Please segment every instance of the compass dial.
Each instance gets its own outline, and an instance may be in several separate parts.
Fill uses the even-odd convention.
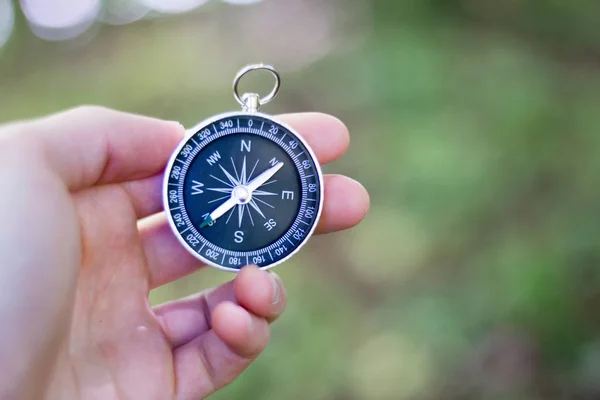
[[[262,268],[271,267],[286,260],[302,246],[313,232],[321,212],[322,196],[322,174],[313,154],[305,142],[290,129],[260,113],[232,113],[202,124],[193,130],[194,134],[181,143],[168,165],[165,177],[165,205],[172,228],[185,247],[197,257],[210,265],[235,272],[245,265],[255,264]]]

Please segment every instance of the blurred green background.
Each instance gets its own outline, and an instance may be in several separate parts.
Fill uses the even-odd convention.
[[[300,255],[276,269],[289,288],[289,310],[273,325],[272,340],[264,355],[233,384],[210,398],[219,399],[403,400],[410,399],[600,399],[600,5],[597,1],[477,0],[196,0],[146,1],[146,6],[128,1],[73,0],[0,1],[0,122],[34,117],[82,104],[97,104],[182,122],[189,127],[215,113],[238,109],[231,92],[232,77],[244,65],[256,62],[272,63],[283,75],[281,95],[263,110],[269,113],[320,111],[340,117],[351,129],[351,148],[343,158],[325,167],[325,172],[346,174],[362,182],[370,192],[372,207],[362,224],[351,230],[314,238]],[[152,303],[175,299],[231,279],[232,275],[211,268],[152,292]],[[150,2],[172,9],[148,12]],[[255,89],[264,92],[270,82],[266,80]]]

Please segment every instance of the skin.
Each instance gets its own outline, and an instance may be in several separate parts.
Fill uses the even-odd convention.
[[[224,285],[154,308],[148,302],[149,291],[198,270],[203,265],[183,249],[169,228],[162,210],[161,190],[162,173],[169,156],[185,133],[181,124],[89,106],[30,121],[18,122],[0,128],[0,317],[3,322],[0,337],[0,399],[202,399],[231,382],[257,358],[269,342],[269,325],[281,315],[287,303],[284,285],[276,275],[249,265]],[[344,176],[330,175],[325,178],[324,209],[317,234],[348,229],[363,220],[369,205],[369,197],[362,185]],[[311,113],[279,116],[306,138],[322,164],[332,161],[344,154],[350,141],[347,129],[339,120],[327,115]]]

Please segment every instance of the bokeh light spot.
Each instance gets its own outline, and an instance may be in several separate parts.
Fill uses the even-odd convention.
[[[11,35],[14,27],[14,8],[12,4],[12,0],[0,0],[0,48],[7,42]]]
[[[191,11],[195,9],[208,2],[210,0],[139,0],[140,3],[156,11],[163,13],[182,13]]]
[[[34,24],[41,27],[54,28],[67,28],[79,25],[94,18],[98,15],[100,7],[100,0],[21,0],[21,5],[23,12],[30,23]]]
[[[76,37],[84,32],[92,26],[100,12],[101,8],[101,0],[20,0],[21,8],[31,27],[31,30],[38,36],[44,39],[51,40],[64,40]]]
[[[260,2],[264,0],[221,0],[224,1],[226,3],[237,5],[246,5],[255,4]]]
[[[150,9],[138,0],[104,0],[104,9],[99,19],[105,23],[115,25],[125,25],[139,20],[145,17],[149,13]]]

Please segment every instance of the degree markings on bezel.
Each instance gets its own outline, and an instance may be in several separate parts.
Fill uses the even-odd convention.
[[[216,125],[231,118],[225,117],[195,129],[195,133],[190,136],[186,143],[194,143],[194,148],[184,157],[181,151],[185,146],[184,144],[175,159],[184,165],[175,179],[178,183],[169,182],[169,186],[175,186],[179,189],[177,198],[179,206],[170,210],[182,210],[180,214],[186,226],[183,231],[176,227],[182,237],[194,251],[204,258],[215,259],[200,253],[206,246],[221,255],[221,264],[227,269],[240,269],[236,266],[227,266],[225,260],[226,256],[237,257],[246,257],[246,264],[250,262],[249,257],[256,257],[268,253],[271,260],[276,262],[271,251],[277,249],[279,260],[284,259],[296,250],[297,245],[304,241],[310,230],[298,230],[300,222],[308,227],[317,223],[316,218],[321,210],[313,208],[313,212],[309,215],[305,215],[308,200],[316,203],[317,199],[308,199],[308,184],[313,184],[320,189],[316,191],[317,197],[321,195],[322,182],[314,174],[306,175],[300,158],[304,155],[310,162],[310,170],[318,171],[318,164],[301,148],[298,154],[283,140],[287,135],[286,128],[275,122],[269,121],[270,125],[277,128],[277,134],[268,130],[264,132],[265,118],[249,118],[245,121],[252,121],[251,125],[257,125],[256,119],[261,120],[261,129],[242,127],[241,121],[245,116],[241,117],[237,119],[237,127],[218,130]],[[183,189],[188,170],[191,164],[204,147],[220,138],[235,133],[242,133],[259,135],[277,144],[292,158],[295,169],[300,179],[301,195],[300,207],[292,225],[278,240],[266,247],[251,251],[234,251],[217,246],[209,241],[200,234],[190,220],[186,210]],[[183,237],[183,233],[191,231],[196,240],[196,244],[189,243],[189,238]],[[201,139],[197,135],[206,135],[205,129],[211,124],[215,134],[210,134]],[[291,250],[281,246],[286,241],[292,245]],[[262,256],[263,263],[267,263],[266,258]],[[175,165],[171,164],[170,174]],[[202,245],[198,250],[199,241]],[[280,138],[278,133],[284,133]]]

